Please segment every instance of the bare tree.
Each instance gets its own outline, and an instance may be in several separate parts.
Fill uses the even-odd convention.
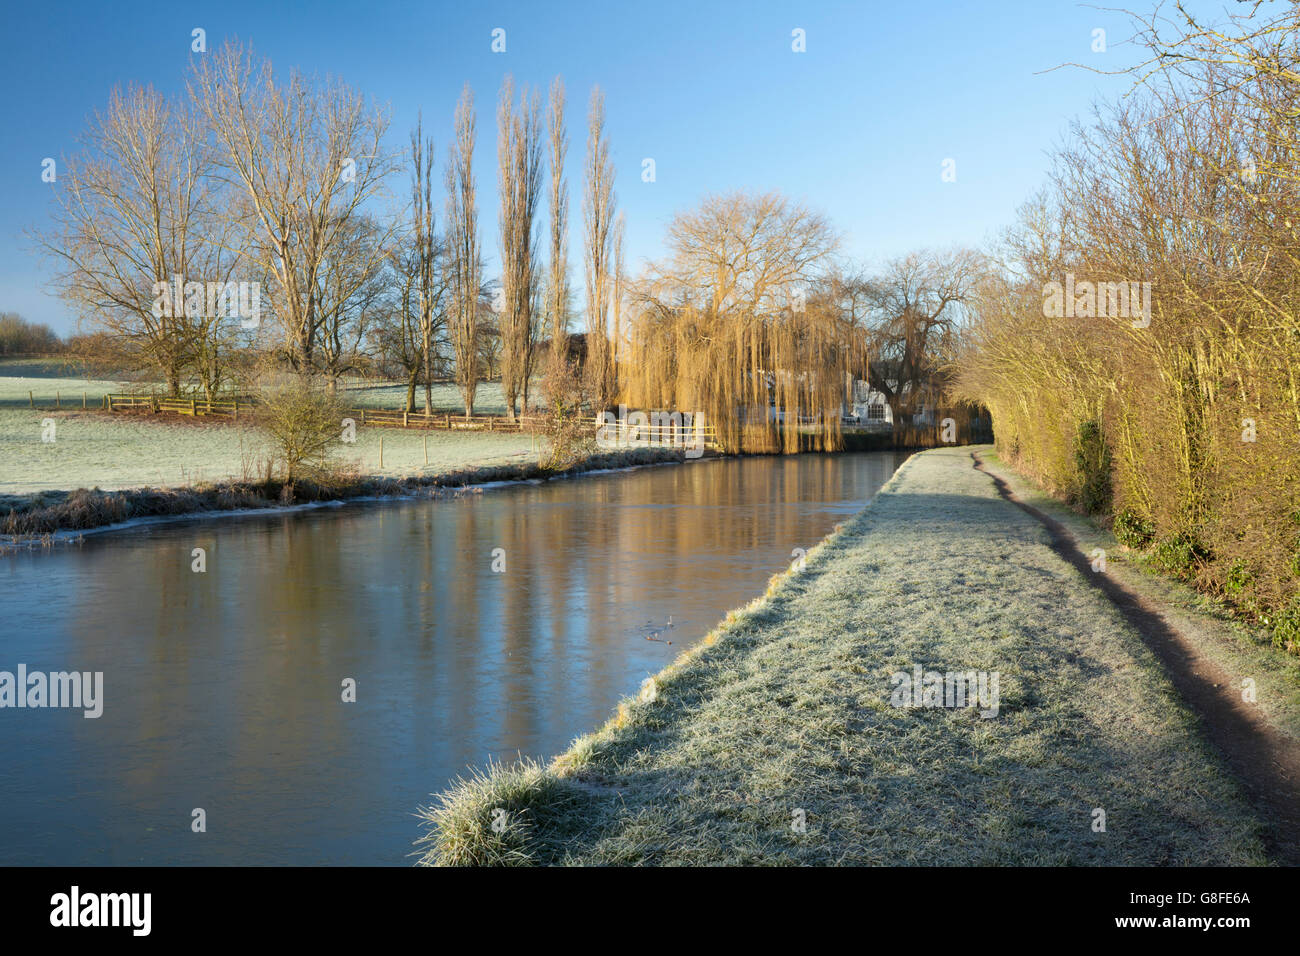
[[[615,221],[611,246],[612,250],[610,283],[611,293],[610,301],[611,349],[609,366],[610,372],[610,388],[613,395],[620,391],[620,363],[624,358],[623,300],[624,296],[624,247],[626,228],[626,221],[624,213],[620,211]]]
[[[446,321],[443,309],[447,286],[445,271],[442,267],[442,246],[436,233],[432,186],[434,145],[432,139],[422,140],[422,116],[411,138],[413,230],[416,303],[417,307],[418,351],[421,360],[425,393],[425,415],[432,414],[432,386],[437,334]],[[412,410],[412,395],[408,389],[408,410]]]
[[[502,348],[502,379],[507,415],[512,421],[516,415],[516,399],[522,398],[525,412],[537,336],[536,305],[541,282],[533,227],[541,191],[542,139],[539,97],[525,88],[521,91],[519,107],[515,110],[513,80],[507,75],[502,87],[498,112],[498,146],[503,308],[499,319]]]
[[[153,89],[132,86],[123,93],[114,89],[106,112],[95,116],[81,155],[68,160],[56,194],[55,229],[38,237],[38,244],[57,262],[55,284],[77,312],[121,341],[120,356],[135,355],[164,380],[171,395],[177,395],[198,343],[220,341],[230,316],[209,307],[206,283],[225,283],[237,260],[226,240],[224,225],[216,214],[221,202],[218,185],[210,176],[212,161],[201,125],[187,106],[170,103]],[[193,282],[203,283],[195,296]]]
[[[584,187],[584,257],[586,288],[587,334],[587,372],[591,379],[591,397],[600,409],[612,402],[614,389],[610,353],[608,321],[612,287],[613,231],[616,201],[613,189],[614,171],[605,130],[604,96],[598,87],[593,90],[589,107],[587,151]]]
[[[551,355],[563,361],[567,354],[569,291],[568,282],[567,239],[568,195],[564,172],[568,146],[564,120],[565,90],[561,78],[557,77],[552,82],[548,110],[548,133],[550,160],[550,249],[549,278],[547,289]]]
[[[320,319],[314,366],[324,374],[328,391],[334,395],[340,377],[357,369],[362,356],[362,343],[366,339],[385,290],[386,274],[386,251],[379,245],[389,238],[389,232],[369,216],[359,215],[352,218],[322,261],[322,268],[317,272],[315,298]]]
[[[497,299],[496,291],[499,287],[499,280],[490,280],[483,283],[479,290],[479,295],[476,305],[476,338],[479,370],[483,381],[501,380],[503,350],[499,316],[494,304]]]
[[[377,302],[371,334],[385,375],[400,378],[406,386],[403,407],[409,412],[416,411],[415,397],[417,386],[425,384],[425,414],[432,414],[431,382],[450,373],[447,336],[447,272],[441,268],[433,269],[434,285],[429,296],[434,302],[426,323],[422,318],[421,275],[424,270],[422,250],[409,234],[391,249],[383,285],[383,294]],[[436,240],[434,255],[440,266],[442,256],[441,243]]]
[[[447,196],[447,229],[451,295],[450,335],[455,361],[455,377],[462,394],[466,415],[472,415],[480,369],[478,312],[481,280],[481,259],[477,223],[477,213],[472,161],[476,135],[472,89],[466,84],[455,113],[455,141],[449,149],[449,161],[446,174]]]
[[[282,330],[285,359],[304,375],[312,370],[323,316],[320,303],[321,275],[328,262],[352,253],[363,258],[354,271],[370,275],[385,253],[386,239],[352,251],[344,245],[352,222],[371,200],[383,194],[385,178],[398,167],[381,143],[389,122],[386,113],[337,79],[318,83],[293,72],[285,84],[277,82],[269,62],[233,43],[199,60],[190,83],[192,97],[220,147],[218,166],[225,180],[240,192],[241,246],[259,273],[271,279],[270,307]]]
[[[379,305],[378,319],[371,333],[381,360],[382,374],[395,377],[399,374],[406,386],[403,408],[409,412],[415,410],[415,391],[426,365],[418,323],[418,290],[419,272],[418,253],[413,243],[400,243],[389,253],[387,290]]]
[[[955,358],[961,311],[982,271],[982,257],[970,250],[959,249],[941,253],[915,252],[889,262],[881,274],[866,280],[860,287],[870,308],[865,327],[868,380],[872,388],[882,393],[896,414],[905,414],[926,403],[937,404],[945,384],[948,365]]]

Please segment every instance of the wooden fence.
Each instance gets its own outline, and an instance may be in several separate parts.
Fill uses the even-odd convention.
[[[539,416],[518,416],[512,420],[503,415],[481,415],[469,416],[446,413],[430,413],[371,408],[353,408],[344,412],[359,424],[375,426],[421,429],[456,430],[480,430],[510,432],[537,431],[541,428],[545,420]]]
[[[467,416],[444,412],[432,413],[376,408],[343,409],[342,415],[360,425],[378,427],[451,431],[464,430],[515,433],[540,431],[547,420],[537,415],[520,416],[512,420],[503,415],[483,415]],[[603,423],[599,415],[593,421],[599,443],[608,447],[661,447],[718,449],[717,430],[711,425],[649,418],[635,426],[624,420]],[[105,395],[100,406],[110,412],[147,408],[154,412],[167,412],[197,417],[220,416],[235,420],[252,412],[256,404],[251,397],[238,396],[212,401],[198,397],[176,399],[138,393]],[[800,426],[814,426],[817,418],[800,419]],[[909,441],[932,429],[918,429],[916,436],[908,435]],[[900,429],[892,429],[894,437]]]
[[[521,416],[512,421],[505,416],[480,415],[469,416],[446,413],[429,413],[376,408],[349,408],[341,413],[361,425],[416,429],[459,430],[479,430],[509,432],[536,431],[543,425],[544,419],[538,416]],[[139,408],[148,408],[155,412],[168,412],[199,417],[212,415],[228,417],[236,421],[241,413],[248,414],[255,406],[255,402],[245,396],[213,401],[202,398],[171,399],[149,394],[108,394],[102,399],[101,407],[111,412]]]
[[[210,401],[204,398],[175,399],[158,397],[154,395],[126,394],[108,394],[103,397],[102,407],[111,412],[126,409],[146,407],[156,412],[168,412],[198,417],[216,415],[229,417],[237,421],[241,408],[246,413],[252,410],[253,404],[250,400],[236,397],[230,399]]]

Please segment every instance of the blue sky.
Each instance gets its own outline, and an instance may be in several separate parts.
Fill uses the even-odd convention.
[[[40,179],[41,159],[73,154],[89,114],[104,106],[112,86],[137,81],[168,91],[183,89],[193,27],[203,27],[211,51],[229,36],[248,41],[280,69],[335,74],[392,108],[391,146],[401,150],[420,109],[443,164],[455,102],[465,81],[473,85],[479,108],[478,192],[489,275],[496,265],[495,102],[503,75],[545,88],[556,73],[564,77],[569,95],[571,267],[579,281],[578,228],[586,102],[594,83],[604,88],[619,204],[626,212],[629,267],[658,256],[668,216],[712,191],[777,188],[826,212],[844,236],[844,253],[871,263],[918,247],[983,242],[1012,220],[1016,207],[1045,179],[1049,149],[1096,97],[1122,94],[1130,81],[1074,69],[1038,72],[1070,60],[1113,69],[1134,59],[1123,15],[1058,0],[971,2],[614,2],[429,3],[327,0],[288,2],[10,4],[0,45],[0,80],[5,91],[0,137],[0,307],[69,332],[74,320],[48,287],[48,274],[22,230],[47,225],[53,186]],[[1108,52],[1091,52],[1094,28],[1107,30]],[[491,52],[491,31],[506,29],[506,53]],[[642,159],[655,159],[657,181],[641,182]],[[791,51],[791,30],[805,30],[807,52]],[[955,159],[956,182],[942,182],[942,162]]]

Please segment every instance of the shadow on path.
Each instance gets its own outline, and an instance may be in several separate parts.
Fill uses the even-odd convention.
[[[1092,572],[1090,559],[1066,527],[1038,509],[1020,500],[1001,477],[986,468],[978,453],[970,453],[975,468],[991,478],[1001,496],[1038,520],[1048,532],[1052,549],[1111,600],[1161,661],[1175,687],[1200,719],[1210,742],[1220,751],[1265,824],[1264,844],[1277,863],[1300,866],[1300,743],[1278,732],[1240,699],[1239,681],[1206,658],[1165,619],[1159,605],[1104,573]]]

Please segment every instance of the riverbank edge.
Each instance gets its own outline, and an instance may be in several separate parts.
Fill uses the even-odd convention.
[[[1247,625],[1222,602],[1149,567],[1142,554],[1121,544],[1099,520],[1079,513],[1003,460],[992,446],[978,448],[978,459],[987,470],[1004,480],[1018,498],[1063,525],[1082,553],[1096,557],[1096,548],[1105,553],[1106,573],[1159,607],[1167,622],[1201,654],[1231,677],[1239,687],[1244,678],[1255,680],[1257,710],[1269,725],[1287,737],[1300,741],[1300,658],[1272,647],[1268,629]]]
[[[788,595],[799,575],[820,566],[833,546],[860,532],[882,497],[896,491],[925,452],[918,452],[905,460],[872,500],[808,551],[802,568],[793,566],[772,576],[764,594],[728,613],[720,624],[642,685],[641,694],[623,697],[612,716],[597,730],[577,737],[567,750],[546,762],[525,758],[510,764],[488,762],[487,767],[472,769],[435,796],[435,803],[416,808],[428,831],[416,843],[416,866],[535,865],[540,862],[526,846],[534,824],[525,819],[531,812],[538,822],[550,826],[582,825],[580,802],[602,785],[575,778],[604,750],[626,743],[628,735],[638,733],[661,686],[678,696],[717,694],[718,688],[688,687],[692,678],[678,679],[681,672],[725,643],[728,637],[748,622],[770,622],[772,605]],[[1226,816],[1241,820],[1241,831],[1253,834],[1243,839],[1240,862],[1263,866],[1269,862],[1256,843],[1263,826],[1243,805],[1224,809]],[[1197,735],[1195,746],[1205,758],[1206,785],[1240,797],[1239,786]],[[1159,666],[1152,658],[1142,666],[1159,681],[1165,681]],[[961,451],[991,450],[992,446],[966,446]],[[1183,710],[1179,717],[1194,727],[1194,720]],[[653,738],[643,745],[654,747]]]
[[[290,484],[279,480],[258,482],[230,481],[174,488],[145,488],[111,491],[81,488],[72,491],[33,493],[33,507],[22,512],[12,509],[0,522],[0,548],[13,550],[53,545],[89,533],[103,533],[152,521],[241,515],[295,510],[368,500],[427,498],[516,483],[555,480],[656,465],[677,464],[687,460],[683,450],[640,448],[594,454],[563,470],[549,470],[534,462],[470,467],[438,474],[400,477],[364,476],[322,483],[307,478]],[[48,505],[38,504],[41,498],[57,495],[60,500]]]
[[[764,611],[794,578],[820,562],[825,552],[871,509],[881,495],[898,485],[919,451],[903,462],[860,511],[833,526],[833,531],[807,550],[801,566],[798,562],[772,576],[765,591],[746,604],[727,612],[722,621],[697,642],[644,682],[639,695],[622,697],[610,718],[596,730],[576,738],[567,750],[544,763],[526,757],[512,764],[489,763],[483,768],[471,768],[469,777],[458,777],[436,798],[437,803],[419,807],[417,813],[429,830],[415,845],[423,850],[417,866],[471,865],[532,865],[535,860],[510,846],[512,833],[508,827],[499,833],[491,830],[492,811],[498,807],[517,807],[556,799],[558,783],[614,734],[628,726],[643,698],[708,652],[738,626]]]

